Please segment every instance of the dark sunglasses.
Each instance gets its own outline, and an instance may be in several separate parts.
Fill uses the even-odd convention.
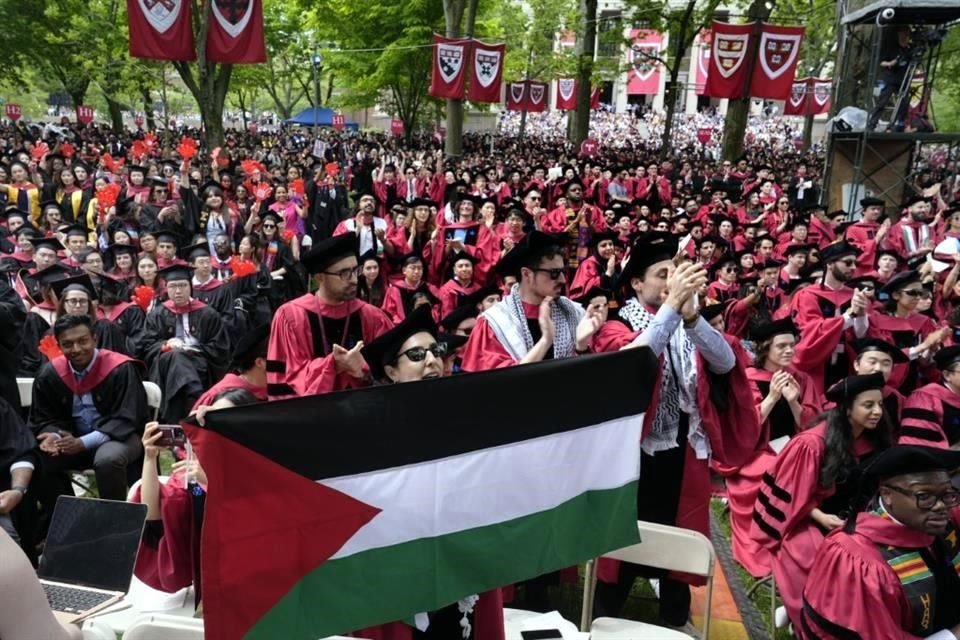
[[[277,225],[273,224],[264,224],[261,226],[265,229],[273,229],[277,228]]]
[[[907,290],[904,290],[901,292],[911,297],[919,297],[925,293],[923,289],[911,289]]]
[[[412,362],[418,363],[424,361],[429,351],[435,358],[440,358],[447,354],[447,345],[444,343],[435,343],[429,347],[414,347],[398,354],[397,359],[404,356]]]
[[[554,268],[550,269],[538,268],[533,268],[532,271],[546,273],[551,280],[557,280],[566,273],[566,268]]]

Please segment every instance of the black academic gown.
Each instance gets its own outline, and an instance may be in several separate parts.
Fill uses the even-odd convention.
[[[51,324],[42,316],[34,312],[28,312],[23,325],[22,338],[16,346],[15,355],[17,366],[16,370],[19,377],[35,377],[46,359],[39,349],[40,340],[51,330]]]
[[[176,337],[177,325],[180,320],[179,315],[173,311],[173,304],[169,301],[155,307],[147,316],[141,348],[141,356],[148,366],[148,379],[158,384],[164,393],[160,413],[164,422],[178,422],[187,415],[200,394],[223,375],[229,359],[229,339],[219,312],[201,302],[192,299],[188,312],[190,333],[198,341],[193,349],[165,349],[166,340]]]
[[[6,278],[0,277],[0,398],[4,399],[15,409],[19,411],[21,407],[16,379],[16,373],[18,369],[16,351],[22,341],[23,329],[26,313],[22,300],[14,289],[10,285]]]

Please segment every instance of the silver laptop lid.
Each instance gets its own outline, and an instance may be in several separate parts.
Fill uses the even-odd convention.
[[[44,579],[113,591],[126,592],[130,586],[147,510],[143,504],[66,496],[60,496],[54,510],[38,574]]]

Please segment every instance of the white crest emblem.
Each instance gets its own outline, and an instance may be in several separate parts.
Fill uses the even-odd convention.
[[[759,61],[764,71],[769,80],[777,79],[791,67],[798,56],[802,34],[776,34],[764,32],[761,36]]]
[[[248,25],[252,17],[255,4],[254,0],[214,0],[211,5],[212,13],[220,26],[230,37],[235,38],[242,34]]]
[[[479,47],[474,47],[474,67],[476,77],[482,87],[486,88],[490,87],[498,75],[501,63],[502,54],[500,50],[486,49]]]
[[[137,0],[140,8],[144,16],[152,28],[159,33],[164,33],[175,24],[180,15],[182,8],[183,0]]]
[[[525,88],[523,83],[510,83],[510,95],[511,101],[515,103],[519,103],[523,100]]]
[[[659,62],[656,58],[660,57],[661,43],[634,43],[630,49],[630,60],[632,67],[641,81],[647,81],[659,67]]]
[[[544,101],[545,93],[545,85],[538,83],[530,85],[530,99],[531,103],[537,105]]]
[[[817,104],[822,107],[824,105],[829,101],[832,89],[832,81],[828,81],[824,82],[816,82],[815,84],[813,97]]]
[[[444,83],[452,83],[460,74],[463,67],[464,48],[463,44],[447,44],[437,44],[437,57],[439,70]]]
[[[796,108],[800,107],[805,97],[807,85],[806,80],[802,81],[792,83],[790,98],[789,97],[790,104]]]
[[[558,80],[558,89],[561,99],[565,102],[569,101],[573,96],[576,85],[576,80],[571,78],[562,78]]]
[[[714,33],[713,47],[711,52],[714,60],[714,66],[723,78],[730,78],[742,65],[745,59],[747,51],[747,43],[751,34],[736,34]]]

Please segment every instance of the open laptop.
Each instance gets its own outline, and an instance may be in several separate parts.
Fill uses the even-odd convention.
[[[58,620],[68,623],[75,622],[107,607],[121,599],[129,589],[146,516],[147,507],[142,504],[65,496],[60,496],[55,507],[38,573],[52,610]]]

